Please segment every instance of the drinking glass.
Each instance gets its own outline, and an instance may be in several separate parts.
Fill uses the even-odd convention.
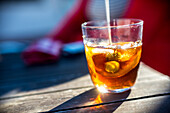
[[[142,49],[142,39],[143,25],[143,21],[139,19],[114,19],[110,21],[110,25],[109,27],[107,21],[104,20],[100,21],[92,21],[86,22],[82,24],[83,42],[84,42],[86,58],[91,79],[94,85],[100,92],[105,93],[120,93],[129,90],[134,84],[137,77],[137,76]]]

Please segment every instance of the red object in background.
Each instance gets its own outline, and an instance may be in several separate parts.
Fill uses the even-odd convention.
[[[53,38],[55,40],[60,40],[64,43],[68,43],[80,40],[82,40],[81,25],[81,24],[87,20],[87,18],[85,14],[85,12],[87,5],[89,1],[90,0],[77,0],[76,3],[71,10],[67,14],[63,19],[59,26],[56,27],[58,28],[55,28],[53,32],[51,32],[48,36]]]
[[[128,10],[124,16],[126,18],[136,18],[144,20],[144,25],[143,44],[142,61],[153,68],[165,74],[170,76],[170,72],[169,68],[170,62],[170,53],[169,51],[170,47],[170,43],[169,32],[168,34],[170,24],[169,17],[169,1],[167,0],[131,0],[130,8]],[[81,24],[85,21],[87,21],[87,19],[85,13],[86,7],[88,3],[91,0],[77,0],[77,3],[73,7],[68,14],[57,28],[53,29],[55,30],[46,37],[48,37],[54,41],[54,44],[56,41],[63,42],[57,46],[52,47],[51,49],[55,47],[57,50],[55,51],[60,51],[61,48],[63,43],[67,43],[72,42],[79,40],[82,40],[81,28]],[[59,57],[61,52],[57,52],[60,54],[52,54],[50,55],[47,51],[43,51],[39,52],[39,48],[36,48],[36,43],[23,52],[24,60],[27,64],[32,64],[44,62],[48,61],[48,58],[52,58],[50,60],[56,61]],[[43,55],[40,53],[44,53]],[[44,54],[46,55],[44,58]],[[53,43],[52,41],[51,44]]]
[[[124,17],[134,18],[138,18],[144,20],[143,37],[143,44],[142,61],[153,68],[165,74],[170,76],[170,37],[169,30],[170,25],[169,6],[169,1],[167,0],[133,0],[130,5],[130,7],[125,16]]]
[[[85,16],[85,12],[87,4],[90,1],[88,0],[77,0],[76,3],[71,10],[67,14],[63,19],[59,26],[56,27],[58,28],[55,28],[53,32],[52,32],[46,36],[47,38],[40,39],[40,40],[36,42],[31,45],[23,52],[22,57],[25,63],[29,65],[46,63],[50,62],[54,62],[58,60],[61,54],[61,49],[63,46],[63,44],[73,42],[82,40],[81,25],[83,22],[87,20]]]
[[[24,61],[27,65],[38,64],[46,63],[51,62],[57,61],[59,59],[61,52],[62,45],[61,41],[56,41],[50,38],[45,38],[43,39],[42,39],[36,42],[30,46],[22,53],[22,58],[23,56]]]

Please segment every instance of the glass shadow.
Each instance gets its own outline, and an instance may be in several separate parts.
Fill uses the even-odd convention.
[[[131,91],[132,90],[129,90],[125,92],[117,94],[111,93],[106,94],[102,94],[97,91],[97,89],[91,89],[69,100],[58,106],[54,108],[47,112],[62,112],[77,113],[82,112],[80,113],[93,112],[100,112],[111,113],[117,109],[123,102],[118,100],[125,100],[129,95]]]

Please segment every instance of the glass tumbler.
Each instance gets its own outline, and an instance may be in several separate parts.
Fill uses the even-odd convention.
[[[139,19],[114,19],[110,21],[110,25],[109,27],[107,21],[103,20],[104,21],[92,21],[86,22],[82,24],[83,40],[85,48],[86,59],[87,61],[88,67],[92,82],[99,91],[103,93],[120,93],[129,90],[134,84],[137,77],[137,76],[142,49],[142,39],[143,25],[143,21]]]

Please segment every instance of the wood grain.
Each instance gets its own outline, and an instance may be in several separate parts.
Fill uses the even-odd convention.
[[[146,99],[141,99],[138,97],[142,97],[170,92],[170,81],[169,77],[162,74],[154,70],[143,63],[141,63],[139,71],[139,75],[135,84],[131,91],[119,94],[107,94],[103,95],[98,93],[98,91],[94,88],[89,76],[87,73],[86,61],[85,60],[84,55],[81,55],[76,58],[64,58],[56,64],[43,66],[27,67],[22,67],[24,66],[20,60],[18,67],[4,67],[0,69],[3,74],[0,83],[0,90],[5,92],[0,98],[0,111],[6,113],[28,113],[39,112],[63,109],[66,109],[70,107],[84,106],[89,105],[98,104],[102,102],[108,102],[112,101],[134,99],[133,101],[117,102],[113,104],[109,105],[105,105],[103,110],[103,105],[99,107],[92,107],[72,110],[67,112],[113,112],[120,113],[129,111],[133,113],[139,113],[144,112],[149,113],[158,111],[163,113],[169,111],[168,106],[170,101],[167,95],[163,96],[144,98]],[[13,63],[18,62],[9,58],[15,57],[13,56],[5,58],[9,60],[8,65],[12,62]],[[69,70],[65,71],[66,65]],[[29,74],[33,74],[29,76],[25,76]],[[2,63],[7,66],[5,62]],[[20,89],[20,87],[27,89]],[[6,80],[9,78],[11,80]]]

